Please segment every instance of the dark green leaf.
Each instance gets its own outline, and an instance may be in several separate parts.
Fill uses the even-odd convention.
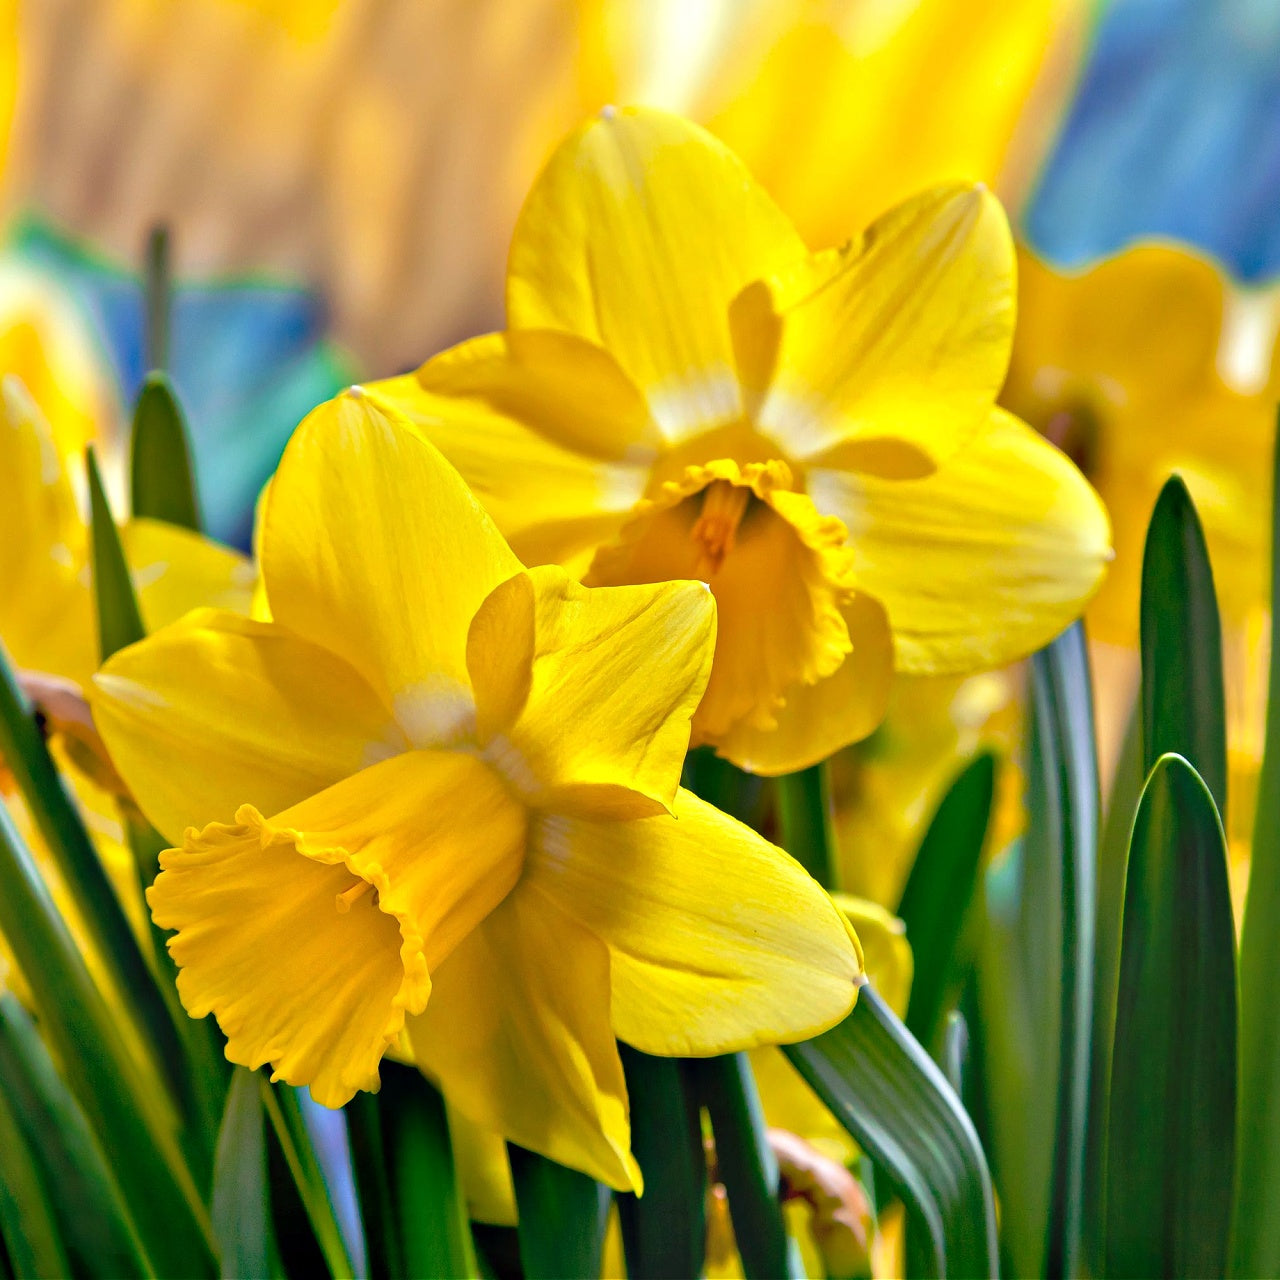
[[[35,862],[18,835],[4,807],[0,805],[0,880],[6,888],[0,896],[0,927],[33,994],[44,1032],[103,1148],[111,1153],[112,1165],[150,1259],[158,1271],[201,1275],[213,1269],[211,1229],[198,1189],[174,1139],[174,1118],[163,1095],[134,1060],[56,907]]]
[[[518,1231],[520,1258],[526,1280],[565,1280],[572,1277],[595,1280],[600,1274],[605,1232],[612,1195],[609,1189],[591,1177],[509,1143],[508,1149],[519,1219]]]
[[[168,227],[161,224],[152,227],[148,235],[145,252],[145,350],[148,368],[152,370],[162,370],[167,367],[169,354],[171,295],[170,248]]]
[[[143,638],[146,634],[118,529],[106,497],[93,449],[89,447],[86,455],[91,514],[91,559],[98,623],[100,660],[104,661],[120,649]]]
[[[1205,781],[1221,815],[1227,812],[1226,734],[1220,621],[1211,567],[1201,524],[1183,481],[1175,475],[1165,484],[1153,512],[1144,549],[1141,597],[1141,628],[1144,767],[1148,773],[1160,756],[1171,751],[1183,755]]]
[[[188,435],[181,409],[166,374],[153,372],[147,376],[134,409],[131,443],[131,503],[133,516],[162,520],[197,532],[202,526]]]
[[[59,1237],[58,1226],[41,1177],[39,1166],[4,1091],[0,1089],[0,1235],[15,1273],[20,1276],[46,1277],[56,1280],[71,1274]]]
[[[924,836],[896,912],[903,919],[914,956],[914,975],[905,1025],[922,1044],[932,1046],[938,1034],[946,1000],[960,982],[956,952],[974,890],[989,820],[995,783],[995,758],[983,752],[966,766],[945,794]]]
[[[942,1067],[947,1080],[958,1097],[963,1099],[966,1089],[966,1079],[969,1069],[969,1049],[970,1039],[967,1021],[960,1010],[953,1010],[948,1014],[943,1041]]]
[[[383,1086],[378,1098],[383,1109],[382,1136],[393,1195],[406,1276],[476,1277],[478,1269],[462,1194],[457,1179],[444,1103],[440,1093],[415,1070],[385,1061],[382,1065]]]
[[[705,1200],[707,1184],[706,1165],[697,1103],[680,1061],[646,1055],[624,1044],[619,1045],[631,1107],[632,1149],[646,1182],[643,1197],[620,1193],[617,1198],[629,1280],[670,1280],[703,1274],[706,1247]]]
[[[764,1280],[804,1274],[790,1243],[780,1204],[780,1180],[777,1162],[768,1142],[764,1117],[749,1060],[744,1052],[687,1063],[698,1099],[707,1110],[713,1134],[719,1180],[725,1187],[738,1250],[747,1280]]]
[[[1237,1075],[1237,1023],[1234,936],[1224,837],[1210,792],[1191,766],[1178,755],[1158,759],[1140,798],[1129,855],[1124,904],[1119,983],[1108,1114],[1104,1273],[1111,1277],[1214,1277],[1226,1272],[1234,1171]]]
[[[1265,746],[1260,774],[1252,846],[1252,857],[1240,949],[1240,1083],[1237,1187],[1233,1233],[1232,1274],[1239,1277],[1280,1274],[1280,1023],[1276,1016],[1276,977],[1280,972],[1280,629],[1280,446],[1274,450],[1273,472],[1271,616],[1273,620]]]
[[[991,1182],[984,1155],[971,1122],[937,1066],[870,986],[865,986],[852,1013],[835,1028],[805,1043],[784,1047],[786,1054],[827,1106],[889,1178],[907,1206],[911,1225],[931,1254],[931,1272],[937,1276],[984,1277],[997,1275],[995,1218]]]
[[[368,1253],[370,1280],[391,1280],[405,1275],[382,1134],[381,1104],[378,1095],[361,1091],[345,1106],[352,1157]]]
[[[776,779],[781,844],[824,887],[835,888],[830,852],[835,847],[832,837],[832,812],[824,764],[820,764]]]
[[[270,1276],[274,1269],[265,1134],[265,1120],[257,1074],[239,1066],[233,1073],[217,1142],[212,1193],[212,1225],[219,1248],[222,1276]]]
[[[130,1275],[151,1273],[114,1174],[109,1167],[81,1109],[58,1072],[32,1019],[10,992],[0,995],[0,1089],[9,1099],[30,1148],[40,1160],[45,1182],[50,1191],[61,1238],[78,1274]]]

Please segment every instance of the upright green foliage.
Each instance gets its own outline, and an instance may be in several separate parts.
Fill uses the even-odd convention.
[[[828,888],[835,888],[834,867],[830,854],[834,844],[832,837],[832,813],[825,765],[820,764],[776,779],[781,844],[803,865],[818,882]]]
[[[104,489],[92,446],[87,452],[87,468],[91,515],[91,560],[97,609],[100,660],[104,661],[120,649],[143,638],[146,633],[133,587],[128,565],[113,516]]]
[[[865,986],[852,1013],[835,1028],[811,1040],[785,1047],[786,1054],[827,1106],[885,1173],[905,1202],[913,1224],[922,1230],[932,1275],[971,1278],[998,1274],[994,1202],[985,1156],[969,1118],[937,1066],[870,986]]]
[[[560,1280],[564,1277],[599,1277],[606,1226],[613,1197],[609,1189],[591,1177],[509,1143],[508,1148],[519,1221],[518,1231],[519,1251],[525,1280]]]
[[[995,757],[984,751],[965,766],[943,798],[923,838],[898,907],[914,957],[914,974],[906,1018],[907,1029],[926,1047],[933,1047],[940,1033],[947,998],[960,986],[961,977],[957,950],[976,883],[990,816],[995,782]]]
[[[1165,755],[1158,760],[1144,788],[1135,821],[1126,878],[1117,1009],[1108,1110],[1104,1268],[1108,1277],[1213,1277],[1225,1274],[1235,1163],[1237,1024],[1234,934],[1222,828],[1211,795],[1193,768],[1179,755]]]
[[[1226,738],[1220,618],[1203,530],[1188,491],[1179,476],[1167,481],[1153,511],[1144,550],[1141,597],[1142,710],[1145,771],[1149,772],[1158,758],[1169,751],[1183,755],[1206,782],[1221,815],[1227,812]]]
[[[1280,969],[1280,644],[1275,635],[1276,620],[1280,618],[1280,459],[1279,446],[1274,450],[1271,549],[1271,616],[1273,621],[1265,747],[1260,775],[1252,845],[1252,858],[1240,949],[1240,1084],[1237,1181],[1231,1270],[1238,1277],[1280,1274],[1280,1035],[1276,1013],[1276,984]]]
[[[145,354],[149,370],[163,370],[168,366],[171,319],[171,299],[170,238],[167,226],[159,224],[150,229],[145,248]]]
[[[161,520],[196,531],[202,528],[187,427],[168,376],[159,372],[152,372],[146,378],[134,409],[130,457],[131,473],[131,507],[134,516]]]
[[[13,1106],[4,1090],[0,1088],[0,1240],[16,1275],[58,1279],[71,1273],[63,1250],[53,1207],[42,1177],[37,1155],[20,1126]]]
[[[212,1220],[223,1276],[269,1276],[278,1272],[271,1223],[264,1108],[257,1074],[241,1067],[234,1071],[218,1136],[212,1190]]]
[[[619,1043],[631,1109],[632,1149],[646,1182],[643,1197],[619,1193],[617,1199],[629,1280],[651,1280],[700,1275],[704,1267],[707,1172],[697,1105],[685,1078],[689,1064],[645,1054]]]

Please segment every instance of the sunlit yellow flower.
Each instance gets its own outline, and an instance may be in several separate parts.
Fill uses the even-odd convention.
[[[1044,643],[1076,615],[1100,579],[1108,553],[1107,521],[1096,496],[1064,457],[992,401],[1005,373],[1013,322],[1013,248],[1000,206],[981,188],[939,187],[895,209],[842,249],[813,254],[733,156],[696,126],[656,111],[609,111],[574,134],[554,156],[526,202],[510,251],[507,332],[473,340],[374,390],[406,411],[458,467],[526,562],[558,562],[593,585],[701,577],[711,585],[720,612],[715,664],[692,734],[744,767],[770,774],[804,766],[867,734],[881,718],[892,672],[932,673],[992,668]]]
[[[1155,244],[1135,246],[1080,273],[1060,273],[1026,253],[1019,262],[1019,323],[1003,402],[1067,450],[1097,487],[1111,512],[1117,561],[1086,617],[1092,637],[1121,649],[1101,651],[1100,729],[1105,760],[1114,759],[1136,687],[1140,576],[1146,530],[1159,490],[1174,471],[1186,482],[1204,526],[1222,615],[1233,800],[1227,815],[1236,855],[1243,858],[1252,824],[1254,783],[1261,754],[1265,692],[1270,495],[1266,481],[1275,434],[1274,319],[1266,297],[1243,298],[1229,287],[1216,264],[1186,248]]]
[[[510,1139],[620,1187],[639,1186],[615,1035],[652,1054],[708,1054],[810,1035],[850,1009],[862,969],[856,938],[830,900],[787,855],[677,786],[692,714],[709,673],[716,615],[710,595],[696,582],[588,591],[556,567],[525,571],[450,466],[405,422],[356,390],[316,410],[295,434],[267,497],[260,552],[272,623],[205,610],[114,657],[96,678],[95,714],[117,765],[156,827],[176,841],[149,896],[156,922],[173,930],[181,998],[192,1015],[217,1014],[233,1061],[272,1067],[331,1106],[377,1084],[379,1058],[406,1026],[416,1059],[462,1113]]]

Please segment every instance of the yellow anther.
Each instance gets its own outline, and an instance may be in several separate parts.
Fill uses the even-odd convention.
[[[751,496],[751,489],[718,479],[704,490],[701,512],[689,535],[699,546],[699,557],[695,571],[698,576],[708,579],[720,570],[724,560],[735,544],[738,526],[747,509]]]
[[[358,880],[349,888],[335,897],[335,905],[339,914],[346,914],[361,897],[373,888],[373,884],[363,880]]]

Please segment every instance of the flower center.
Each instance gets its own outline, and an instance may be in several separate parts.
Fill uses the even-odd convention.
[[[360,878],[344,892],[335,895],[335,906],[338,914],[347,914],[351,909],[366,893],[375,887],[369,882]],[[378,898],[375,890],[373,902],[374,907],[378,906]]]
[[[701,511],[689,534],[698,549],[696,575],[705,580],[718,573],[726,557],[735,544],[738,528],[752,496],[750,488],[718,479],[704,489]]]

